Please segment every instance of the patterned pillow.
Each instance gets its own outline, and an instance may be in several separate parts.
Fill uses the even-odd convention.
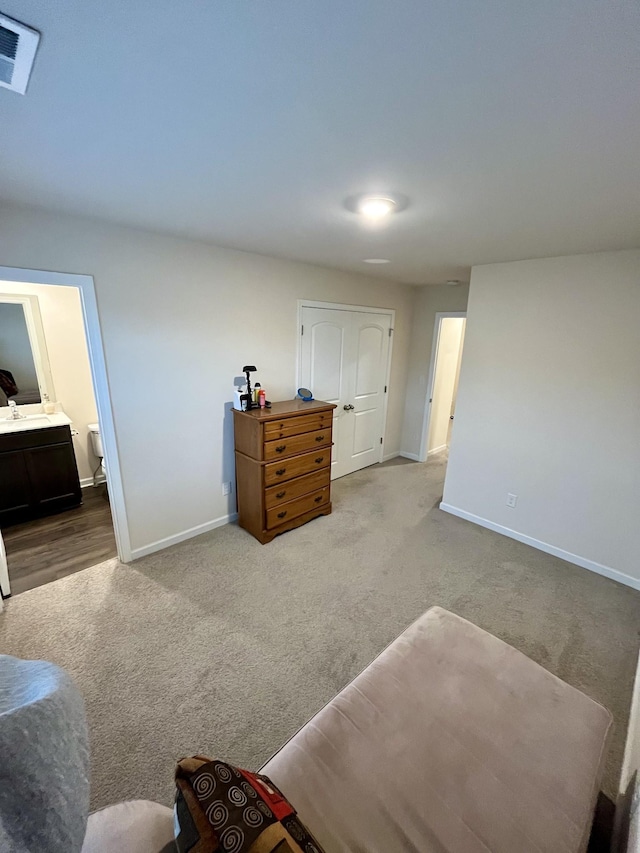
[[[175,773],[176,782],[175,819],[176,845],[179,853],[271,853],[322,853],[322,848],[298,819],[295,810],[273,783],[265,777],[201,755],[179,761]]]

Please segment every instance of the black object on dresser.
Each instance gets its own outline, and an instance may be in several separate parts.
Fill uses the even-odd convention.
[[[78,506],[82,501],[81,489],[70,428],[67,424],[41,429],[0,434],[0,528]]]

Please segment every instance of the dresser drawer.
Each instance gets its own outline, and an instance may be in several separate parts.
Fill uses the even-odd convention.
[[[330,489],[328,486],[321,489],[277,507],[266,511],[266,528],[271,529],[307,512],[323,505],[329,502],[330,494]]]
[[[308,432],[283,439],[279,439],[265,442],[264,447],[264,459],[267,461],[287,457],[310,450],[317,447],[324,447],[331,444],[332,434],[331,423],[324,429]]]
[[[264,485],[269,486],[301,476],[330,465],[331,457],[331,447],[327,446],[306,454],[269,463],[264,466]]]
[[[281,484],[269,487],[265,491],[265,506],[267,510],[328,485],[330,482],[330,469],[327,467],[310,474],[296,478]]]
[[[264,424],[264,437],[266,441],[277,438],[282,438],[314,430],[320,429],[326,426],[331,426],[333,419],[333,412],[323,412],[314,414],[299,416],[292,418],[269,422]]]

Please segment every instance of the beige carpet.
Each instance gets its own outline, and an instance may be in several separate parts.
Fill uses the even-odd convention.
[[[604,792],[613,795],[619,771],[639,639],[640,593],[446,514],[437,509],[442,487],[444,462],[417,463],[378,465],[334,483],[334,513],[263,546],[233,524],[126,567],[114,560],[12,598],[0,619],[0,650],[20,656],[50,659],[68,668],[86,697],[92,742],[93,807],[134,796],[171,802],[174,759],[195,752],[214,754],[254,769],[264,762],[274,750],[426,608],[438,603],[490,630],[611,709],[617,724],[608,763]]]

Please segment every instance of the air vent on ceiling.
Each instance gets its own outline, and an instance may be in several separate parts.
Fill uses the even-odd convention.
[[[25,94],[40,37],[38,32],[12,19],[0,14],[0,86],[22,94]]]

